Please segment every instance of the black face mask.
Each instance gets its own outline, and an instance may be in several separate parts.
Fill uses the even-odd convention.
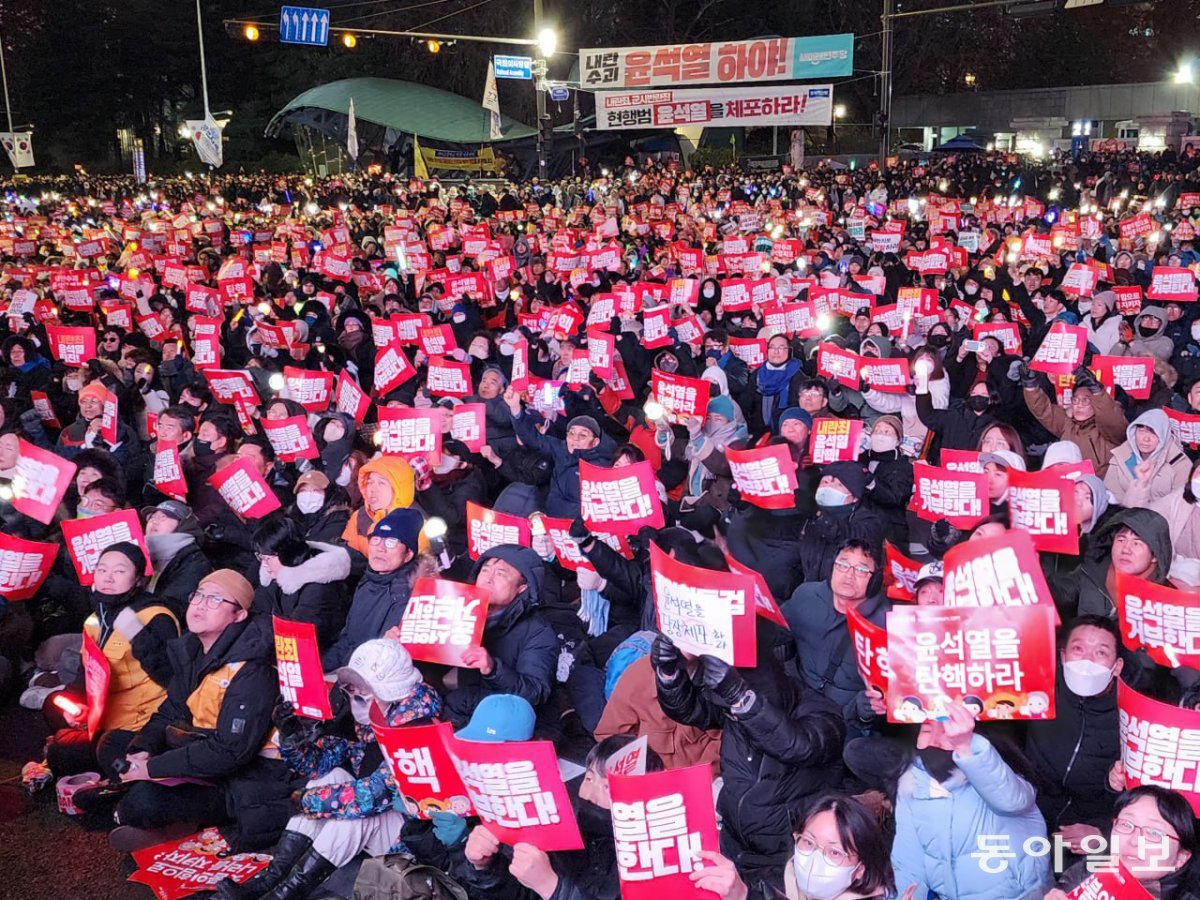
[[[1138,326],[1138,331],[1141,336],[1147,338],[1155,336],[1159,330],[1158,328],[1142,324]]]
[[[195,454],[199,456],[205,456],[212,453],[212,442],[196,439],[194,442],[193,447]]]
[[[576,809],[576,816],[581,832],[591,838],[598,838],[612,840],[612,819],[611,812],[589,801],[579,799]]]
[[[940,748],[928,747],[923,749],[918,749],[917,754],[927,772],[939,782],[943,782],[952,774],[956,767],[952,758],[952,752]]]
[[[930,346],[940,349],[948,345],[949,341],[949,336],[939,333],[929,335],[927,342]]]
[[[969,409],[976,412],[982,412],[987,410],[990,405],[990,401],[988,397],[976,395],[968,398],[966,404]]]

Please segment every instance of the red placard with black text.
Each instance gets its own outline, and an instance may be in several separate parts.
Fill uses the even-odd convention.
[[[232,463],[217,471],[208,479],[208,483],[216,490],[235,513],[244,519],[259,519],[280,508],[281,504],[278,498],[255,468],[249,459],[239,458]]]
[[[634,534],[642,527],[663,528],[665,521],[652,466],[647,460],[622,467],[602,467],[581,459],[579,465],[581,517],[591,530],[623,535]]]
[[[1043,607],[1001,608],[960,608],[906,605],[893,608],[887,615],[889,681],[887,693],[888,721],[916,723],[945,715],[948,704],[974,697],[983,706],[982,720],[1032,719],[1043,720],[1055,718],[1055,630],[1053,610]]]
[[[489,592],[482,588],[445,579],[424,577],[416,580],[399,627],[399,640],[408,650],[413,659],[451,666],[461,665],[463,650],[480,646],[488,610]]]
[[[711,766],[701,765],[637,775],[608,774],[612,801],[612,825],[622,900],[660,900],[665,896],[677,900],[712,900],[713,892],[698,888],[692,880],[692,873],[709,865],[700,858],[700,851],[720,852],[712,792]]]
[[[63,520],[61,526],[68,553],[73,563],[81,585],[87,587],[92,585],[97,562],[104,550],[116,543],[129,542],[138,545],[146,557],[145,574],[150,576],[153,572],[142,526],[135,510],[126,509],[88,518]]]
[[[794,493],[798,486],[796,466],[787,447],[782,445],[768,445],[763,447],[741,450],[727,449],[725,453],[732,475],[733,480],[742,498],[755,506],[766,509],[791,509],[795,503]]]
[[[296,713],[312,719],[326,720],[332,717],[328,686],[325,679],[315,627],[311,622],[296,622],[273,615],[274,641],[281,698],[295,706]]]
[[[669,556],[652,543],[650,547],[651,577],[659,630],[684,652],[695,655],[713,655],[734,666],[752,667],[756,665],[756,607],[753,584],[747,576],[704,569],[685,564]]]

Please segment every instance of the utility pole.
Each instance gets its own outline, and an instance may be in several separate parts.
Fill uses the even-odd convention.
[[[7,120],[7,129],[9,133],[13,133],[13,122],[10,103],[4,59],[3,38],[0,34],[0,82],[2,82]]]
[[[209,120],[209,97],[207,87],[207,78],[203,36],[203,26],[201,10],[201,0],[196,0],[196,9],[198,29],[198,38],[199,46],[203,101],[205,120]]]
[[[879,167],[882,172],[890,155],[890,117],[892,96],[893,68],[893,24],[895,0],[883,0],[883,10],[881,18],[882,28],[882,62],[880,76],[880,97],[878,117],[878,124],[880,129],[879,158]]]
[[[536,146],[539,178],[543,180],[547,178],[547,149],[545,135],[548,121],[546,76],[548,69],[547,63],[543,56],[542,48],[539,47],[539,58],[534,60],[533,71],[536,96]],[[534,34],[539,36],[543,33],[544,21],[543,0],[534,0]]]

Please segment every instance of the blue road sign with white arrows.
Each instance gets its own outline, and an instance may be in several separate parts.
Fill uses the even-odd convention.
[[[316,46],[327,46],[328,42],[330,13],[327,9],[285,6],[280,9],[280,39],[282,43]]]
[[[531,80],[533,76],[532,71],[533,61],[531,57],[519,56],[495,55],[493,59],[496,78]]]

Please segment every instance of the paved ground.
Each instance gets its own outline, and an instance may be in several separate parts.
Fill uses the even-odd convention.
[[[41,714],[22,709],[10,698],[0,709],[0,900],[148,900],[152,895],[146,887],[126,882],[122,870],[122,855],[108,847],[106,831],[88,832],[73,819],[59,814],[51,788],[31,798],[19,789],[19,770],[24,763],[38,756],[46,733]]]

